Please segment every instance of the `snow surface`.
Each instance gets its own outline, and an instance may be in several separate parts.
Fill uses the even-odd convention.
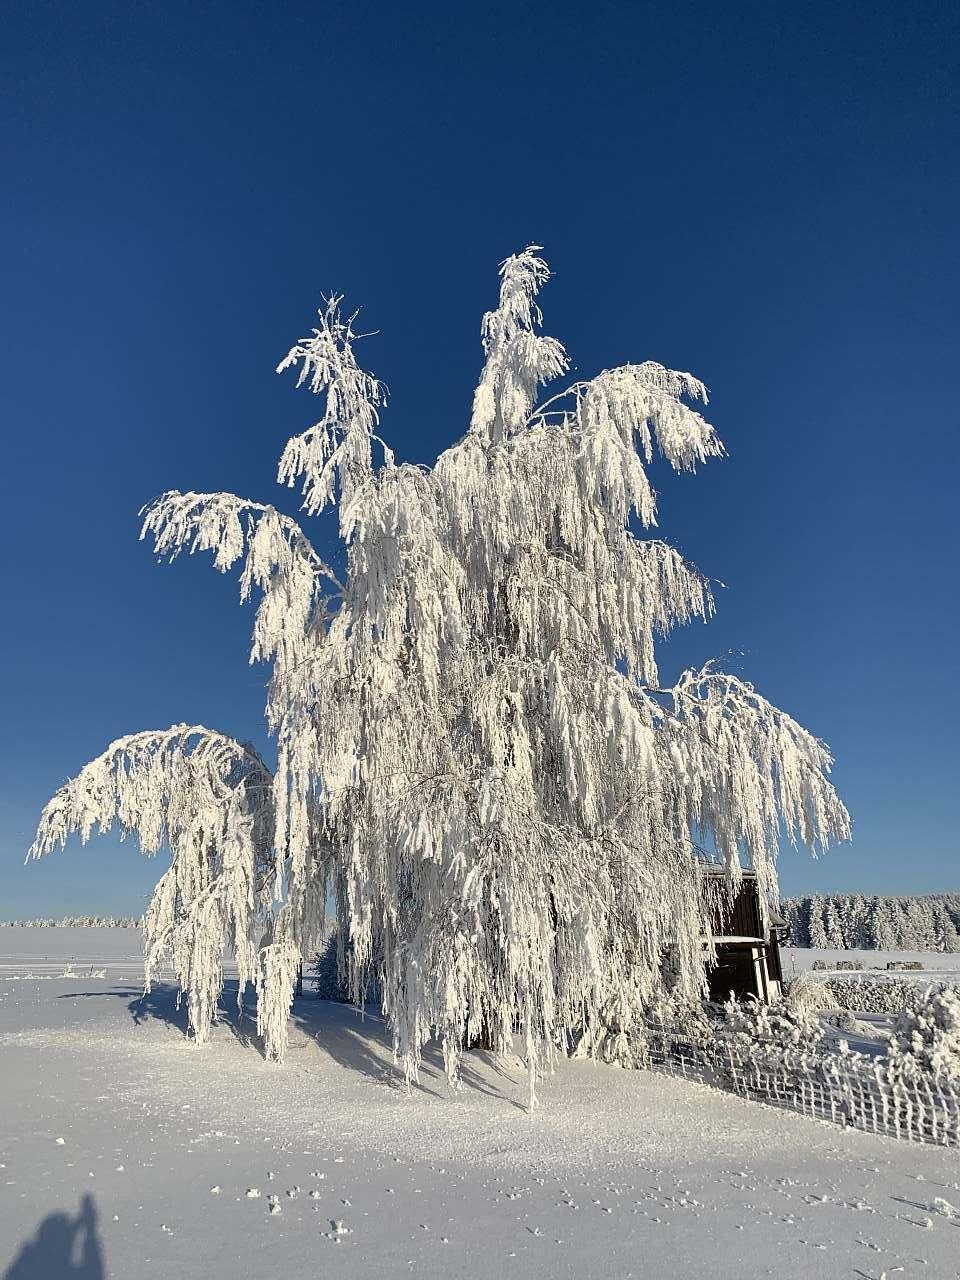
[[[794,971],[812,970],[815,961],[821,961],[833,965],[841,961],[861,964],[863,973],[874,977],[887,973],[886,966],[888,962],[916,961],[923,965],[923,971],[907,970],[888,971],[896,977],[937,982],[960,979],[960,953],[948,953],[929,951],[886,951],[865,949],[857,950],[788,947],[782,950],[783,976],[788,979]],[[817,972],[817,976],[829,976],[837,974],[846,977],[855,977],[858,971],[837,970],[832,968]]]
[[[311,998],[296,1002],[289,1054],[283,1066],[266,1063],[257,1049],[254,1021],[227,1010],[201,1050],[184,1042],[185,1015],[164,985],[140,1002],[142,952],[138,930],[0,930],[0,1269],[9,1266],[52,1214],[78,1215],[84,1195],[92,1197],[106,1277],[281,1277],[466,1276],[735,1278],[960,1277],[960,1160],[956,1151],[911,1146],[819,1124],[671,1078],[567,1061],[542,1085],[540,1110],[528,1113],[523,1067],[480,1053],[466,1055],[463,1092],[449,1097],[437,1053],[428,1054],[420,1085],[408,1093],[394,1084],[382,1020]],[[67,963],[107,970],[105,978],[59,978]],[[48,1254],[46,1275],[68,1274],[62,1260]]]

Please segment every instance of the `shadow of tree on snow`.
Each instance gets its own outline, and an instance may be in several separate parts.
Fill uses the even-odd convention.
[[[291,1059],[309,1043],[338,1064],[375,1083],[405,1089],[404,1078],[393,1062],[391,1032],[379,1009],[302,996],[295,999],[291,1010],[292,1034],[289,1055]],[[131,1018],[137,1027],[151,1021],[163,1023],[187,1039],[188,1023],[185,999],[178,1002],[176,987],[162,983],[131,998],[131,988],[64,993],[58,999],[126,998]],[[524,1107],[514,1096],[523,1083],[516,1070],[511,1071],[496,1054],[476,1049],[462,1056],[460,1078],[465,1088]],[[217,1006],[217,1025],[227,1027],[240,1044],[266,1057],[262,1038],[256,1032],[256,1001],[249,987],[238,1007],[238,981],[227,980]],[[420,1080],[410,1083],[411,1091],[437,1097],[449,1096],[441,1048],[435,1044],[426,1045],[423,1052]]]
[[[131,1017],[136,1027],[151,1022],[158,1022],[172,1029],[184,1038],[190,1038],[186,998],[178,998],[177,988],[165,983],[154,984],[149,992],[138,991],[132,996],[130,987],[92,991],[66,992],[56,998],[66,1000],[108,998],[125,999]],[[237,980],[226,981],[217,1005],[216,1023],[227,1027],[245,1047],[253,1047],[264,1056],[262,1038],[256,1034],[256,1013],[248,1008],[237,1008]]]
[[[373,1081],[402,1089],[406,1087],[402,1074],[394,1064],[391,1032],[384,1016],[377,1009],[303,997],[294,1001],[291,1016],[294,1026],[313,1042],[318,1049],[340,1065]],[[462,1055],[459,1078],[466,1089],[522,1106],[513,1096],[521,1082],[516,1072],[511,1072],[497,1055],[486,1051],[475,1050]],[[424,1047],[419,1081],[410,1082],[411,1091],[437,1097],[449,1096],[442,1050],[438,1044],[430,1043]]]

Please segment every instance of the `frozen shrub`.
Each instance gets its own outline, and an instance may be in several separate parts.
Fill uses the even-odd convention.
[[[891,1071],[905,1080],[916,1080],[926,1076],[943,1077],[960,1084],[960,994],[950,989],[925,991],[922,1001],[899,1016],[890,1035],[888,1050],[888,1059]]]
[[[840,1006],[834,994],[828,985],[811,977],[808,973],[801,971],[785,985],[784,1005],[790,1016],[801,1022],[808,1022],[815,1019],[818,1013],[837,1011]]]
[[[648,1059],[648,1034],[644,1020],[642,1004],[635,994],[624,988],[613,996],[597,1018],[587,1021],[577,1036],[570,1056],[579,1059],[593,1058],[609,1064],[630,1068],[637,1068],[645,1065]]]
[[[823,1031],[819,1019],[812,1013],[797,1014],[783,1002],[777,1005],[767,1005],[752,996],[741,1002],[732,995],[724,1007],[726,1027],[736,1040],[747,1045],[765,1045],[805,1051],[815,1049],[822,1043]]]
[[[644,1067],[649,1062],[649,1040],[646,1026],[641,1022],[630,1027],[612,1030],[602,1039],[597,1055],[600,1060],[608,1064],[630,1069],[638,1069]]]
[[[825,1012],[820,1016],[824,1030],[824,1043],[830,1045],[831,1051],[849,1052],[849,1047],[846,1043],[846,1037],[854,1037],[861,1040],[876,1041],[881,1033],[868,1023],[860,1021],[852,1011],[841,1008],[831,1012]],[[839,1046],[845,1046],[842,1050]]]
[[[601,1023],[584,1029],[577,1038],[572,1054],[575,1058],[591,1057],[604,1062],[631,1068],[640,1068],[650,1063],[650,1037],[659,1034],[703,1044],[712,1040],[720,1024],[717,1019],[711,1019],[707,1008],[702,1001],[689,998],[679,988],[668,994],[659,993],[645,1001],[624,992],[615,997],[604,1013]]]
[[[701,1042],[711,1039],[715,1034],[719,1023],[717,1017],[711,1017],[709,1009],[702,1001],[689,999],[678,989],[670,994],[657,998],[648,1004],[645,1010],[645,1019],[652,1026],[660,1030]]]

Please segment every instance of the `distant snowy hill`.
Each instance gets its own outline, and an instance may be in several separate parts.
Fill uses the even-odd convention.
[[[853,894],[817,895],[789,898],[782,900],[781,910],[790,930],[790,943],[795,947],[827,948],[837,950],[863,950],[960,952],[960,892],[906,897]],[[0,927],[60,928],[142,928],[143,918],[87,915],[0,922]]]
[[[911,897],[848,895],[817,895],[784,899],[780,907],[790,929],[790,941],[793,946],[839,949],[864,949],[960,952],[960,892]]]
[[[41,918],[26,920],[0,921],[0,927],[47,928],[61,927],[70,928],[97,927],[102,928],[133,927],[140,928],[143,924],[143,917],[103,916],[67,916],[59,919]]]

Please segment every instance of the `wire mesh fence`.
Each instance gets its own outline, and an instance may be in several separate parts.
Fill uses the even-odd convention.
[[[909,1141],[960,1147],[960,1084],[944,1077],[926,1076],[919,1079],[905,1079],[892,1073],[884,1060],[853,1053],[818,1054],[770,1044],[746,1044],[721,1034],[712,1041],[702,1043],[660,1030],[651,1030],[648,1041],[649,1067],[734,1093],[741,1097],[800,1112],[809,1117]]]

